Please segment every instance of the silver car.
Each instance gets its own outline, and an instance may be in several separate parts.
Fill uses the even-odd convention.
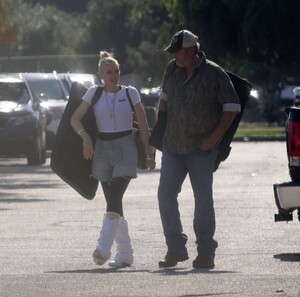
[[[46,138],[47,148],[51,149],[62,115],[66,106],[68,97],[68,93],[55,73],[23,73],[22,75],[24,79],[36,97],[40,98],[42,107],[44,107],[47,112],[48,123],[46,130]]]
[[[57,75],[64,87],[67,91],[69,95],[72,83],[77,82],[81,83],[82,84],[86,87],[88,88],[94,85],[98,85],[101,83],[100,82],[97,76],[93,74],[85,73],[58,73]]]

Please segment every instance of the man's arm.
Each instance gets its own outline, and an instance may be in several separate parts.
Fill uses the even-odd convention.
[[[207,137],[203,139],[199,147],[202,150],[207,151],[214,147],[222,138],[223,136],[234,120],[238,112],[224,111],[223,112],[221,119],[219,123],[213,132]]]
[[[158,112],[167,112],[167,102],[166,100],[160,99],[158,108]]]

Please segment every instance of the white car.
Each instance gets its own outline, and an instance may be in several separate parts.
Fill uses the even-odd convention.
[[[94,85],[98,85],[101,83],[100,82],[97,76],[93,74],[85,73],[58,73],[57,75],[59,79],[63,85],[69,95],[70,90],[73,82],[78,82],[82,84],[88,88]]]
[[[290,82],[288,82],[290,83],[285,85],[280,89],[279,96],[280,104],[283,106],[292,106],[294,102],[294,98],[295,96],[294,92],[295,88],[300,87],[300,82],[299,80],[295,81],[297,80]]]

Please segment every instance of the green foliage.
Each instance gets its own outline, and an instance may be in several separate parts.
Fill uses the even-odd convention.
[[[213,1],[207,0],[169,0],[167,7],[174,17],[173,22],[178,24],[177,29],[187,28],[196,33],[200,38],[201,48],[206,52],[207,56],[224,66],[249,78],[260,85],[270,85],[270,80],[275,86],[286,77],[299,75],[300,56],[297,49],[300,43],[300,23],[297,14],[300,9],[300,2],[296,0],[253,0],[245,1],[217,0]]]
[[[136,41],[135,38],[138,40],[140,35],[135,36],[133,32],[129,30],[129,18],[130,12],[135,1],[131,0],[112,0],[108,1],[102,0],[91,0],[88,7],[88,18],[90,25],[91,40],[90,44],[92,52],[99,52],[99,50],[105,50],[113,52],[120,61],[122,62],[126,60],[126,45],[130,42]]]
[[[160,83],[165,65],[170,57],[163,50],[167,45],[175,32],[184,28],[191,30],[199,36],[201,47],[205,52],[208,58],[215,61],[225,68],[246,77],[252,82],[266,88],[273,88],[288,76],[299,76],[300,57],[298,47],[300,43],[300,24],[298,14],[300,10],[300,0],[213,0],[155,0],[151,1],[129,0],[87,0],[87,11],[80,14],[65,13],[73,10],[66,7],[67,2],[62,0],[59,4],[65,11],[62,11],[45,3],[57,4],[58,1],[42,1],[37,5],[30,5],[24,0],[9,0],[7,4],[8,17],[6,21],[10,27],[18,29],[18,43],[9,45],[0,45],[0,55],[50,55],[67,54],[74,55],[79,53],[96,54],[101,50],[113,51],[121,64],[123,74],[133,72],[141,74],[146,81],[150,76],[154,85]]]
[[[11,25],[18,31],[18,44],[15,44],[11,49],[15,55],[37,55],[70,54],[74,54],[77,48],[82,41],[84,43],[87,26],[83,17],[77,16],[76,17],[61,11],[52,6],[32,5],[25,4],[20,0],[9,0],[8,10]]]
[[[162,0],[156,0],[154,1],[136,1],[131,12],[131,16],[130,20],[132,29],[140,36],[138,46],[133,43],[127,45],[127,64],[133,71],[143,76],[145,83],[147,80],[148,86],[158,86],[161,82],[165,66],[168,63],[169,55],[162,53],[165,46],[165,42],[169,42],[169,35],[171,24],[171,20]]]
[[[289,75],[299,74],[299,67],[300,57],[297,49],[300,43],[299,18],[298,13],[300,8],[299,1],[291,0],[281,1],[283,0],[266,0],[261,2],[257,1],[250,1],[245,17],[243,26],[245,39],[246,52],[249,60],[260,64],[264,67],[274,66],[279,69],[284,76]]]
[[[268,139],[268,138],[272,139],[277,138],[284,140],[286,135],[285,129],[284,127],[268,126],[262,124],[256,123],[249,124],[243,125],[246,123],[241,123],[236,132],[234,136],[235,139],[240,138],[249,138],[247,139],[256,138],[263,138]]]

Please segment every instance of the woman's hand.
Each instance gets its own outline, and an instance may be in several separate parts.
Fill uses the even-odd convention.
[[[155,159],[154,158],[154,154],[150,154],[152,155],[146,155],[146,164],[147,168],[152,170],[155,169],[156,165]]]
[[[85,131],[84,134],[81,136],[83,140],[83,155],[84,159],[88,160],[93,158],[92,157],[94,152],[93,145],[93,143],[89,135]]]

